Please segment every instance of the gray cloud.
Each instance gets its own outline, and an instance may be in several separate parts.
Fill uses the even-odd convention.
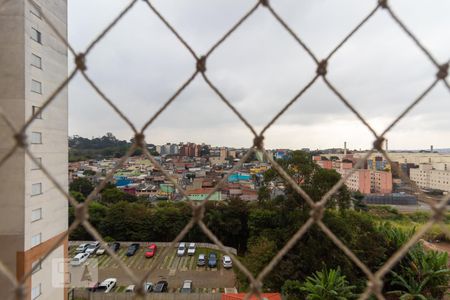
[[[195,62],[190,54],[143,2],[139,2],[125,18],[97,45],[88,57],[88,73],[105,93],[139,126],[145,123],[195,70]],[[308,55],[263,7],[261,8],[212,54],[207,63],[207,76],[259,131],[315,75],[315,65]],[[328,78],[378,131],[382,130],[433,81],[436,71],[427,58],[382,9],[333,56],[329,63]],[[371,134],[320,80],[306,94],[286,112],[268,132],[266,146],[271,147],[325,147],[340,146],[345,139],[356,148],[371,146]],[[251,143],[251,134],[199,76],[156,121],[147,132],[149,142],[184,141],[205,142],[218,145],[247,146]],[[326,56],[356,25],[374,6],[376,1],[341,0],[303,1],[281,0],[271,4],[320,59]],[[255,3],[250,1],[160,0],[153,3],[194,49],[199,56],[204,53]],[[432,144],[441,147],[449,147],[449,122],[445,112],[450,111],[449,92],[441,86],[436,88],[389,136],[391,148],[420,148]],[[392,7],[441,63],[449,60],[450,44],[448,37],[450,3],[444,0],[434,1],[432,6],[422,1],[392,0]],[[131,132],[79,77],[70,86],[70,133],[87,136],[98,135],[110,130],[122,138],[129,138]],[[76,49],[82,50],[120,11],[129,1],[95,0],[69,1],[69,39]]]

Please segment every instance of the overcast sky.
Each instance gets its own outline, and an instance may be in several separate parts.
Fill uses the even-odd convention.
[[[88,73],[99,86],[138,127],[142,126],[195,70],[195,63],[191,55],[141,0],[87,57]],[[261,130],[270,120],[315,74],[315,65],[308,55],[264,8],[260,8],[223,44],[213,53],[207,62],[207,74],[213,82],[257,130]],[[435,79],[436,69],[385,11],[381,10],[330,59],[327,77],[379,133]],[[267,148],[315,148],[341,147],[346,140],[350,148],[369,148],[374,137],[320,80],[267,131],[265,143]],[[146,132],[148,142],[158,144],[183,141],[204,142],[214,145],[239,146],[251,146],[252,134],[199,77],[194,81]],[[374,7],[376,0],[271,0],[272,5],[315,54],[319,58],[325,57]],[[205,53],[256,1],[239,0],[161,0],[152,2],[193,48],[198,55]],[[390,149],[421,149],[433,145],[437,148],[450,147],[450,92],[440,83],[388,136]],[[441,64],[450,58],[450,0],[390,0],[391,7]],[[69,86],[70,118],[69,123],[70,133],[88,137],[102,135],[109,131],[123,139],[129,139],[132,133],[127,126],[79,75]],[[83,51],[93,38],[128,4],[129,0],[69,0],[69,41],[79,52]]]

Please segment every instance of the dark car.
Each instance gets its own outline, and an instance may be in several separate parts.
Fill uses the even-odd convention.
[[[168,282],[166,281],[158,281],[154,287],[152,292],[159,293],[167,292],[168,288]]]
[[[127,251],[126,256],[131,256],[135,255],[135,254],[139,248],[141,246],[137,243],[134,243],[129,246]]]
[[[115,242],[111,244],[111,250],[115,252],[117,252],[120,248],[120,244],[119,242]]]
[[[217,254],[215,252],[211,252],[209,255],[208,260],[208,267],[213,268],[217,267]]]

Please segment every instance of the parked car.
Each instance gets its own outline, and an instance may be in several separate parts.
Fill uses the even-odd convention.
[[[117,252],[120,248],[120,244],[119,242],[115,242],[111,244],[111,250],[114,250],[112,251]]]
[[[183,283],[183,285],[180,292],[183,293],[192,293],[192,280],[185,280]]]
[[[97,289],[97,292],[101,292],[108,293],[115,287],[117,283],[117,279],[115,278],[109,278],[100,283],[100,284]]]
[[[78,253],[84,253],[86,250],[89,244],[85,243],[82,243],[84,244],[80,244],[76,249],[75,252]]]
[[[210,254],[209,252],[208,263],[208,267],[213,268],[217,267],[217,254],[215,252],[211,252]]]
[[[88,245],[85,251],[85,253],[88,253],[90,255],[96,252],[100,247],[100,244],[97,240],[96,242],[89,244]]]
[[[183,242],[179,243],[179,245],[177,251],[177,255],[180,256],[184,256],[184,255],[186,251],[186,244]]]
[[[106,253],[106,249],[102,247],[101,247],[94,253],[97,255],[104,255]]]
[[[196,250],[196,244],[194,243],[190,243],[187,251],[188,255],[194,255]]]
[[[88,283],[87,290],[91,292],[95,292],[100,284],[100,282],[93,282],[89,284]]]
[[[135,254],[139,248],[141,246],[137,243],[134,243],[129,246],[127,251],[126,256],[131,256],[135,255]]]
[[[222,259],[223,267],[226,268],[232,268],[232,261],[230,256],[226,255],[224,255]]]
[[[167,292],[168,288],[168,282],[166,281],[158,281],[156,285],[154,287],[152,292],[159,293]]]
[[[147,246],[146,253],[145,251],[145,256],[146,258],[150,258],[154,256],[157,248],[158,247],[154,244],[150,244],[152,245]]]
[[[74,266],[78,266],[82,264],[86,261],[89,256],[89,254],[87,253],[79,253],[75,255],[70,262],[71,265]]]
[[[204,254],[199,254],[197,262],[197,266],[205,266],[206,264],[206,255]]]
[[[130,293],[131,291],[131,293],[135,291],[135,285],[129,285],[125,290],[126,293]]]
[[[144,285],[144,292],[149,293],[152,291],[153,287],[153,283],[151,282],[145,282]]]

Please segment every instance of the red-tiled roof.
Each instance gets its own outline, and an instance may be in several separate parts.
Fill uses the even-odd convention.
[[[221,300],[240,300],[245,299],[246,294],[244,293],[240,293],[236,294],[222,294],[222,296]],[[264,293],[266,294],[261,294],[262,298],[262,299],[273,300],[282,300],[281,295],[278,293]],[[252,296],[248,299],[252,300],[256,300],[259,299],[259,298],[255,296]]]

